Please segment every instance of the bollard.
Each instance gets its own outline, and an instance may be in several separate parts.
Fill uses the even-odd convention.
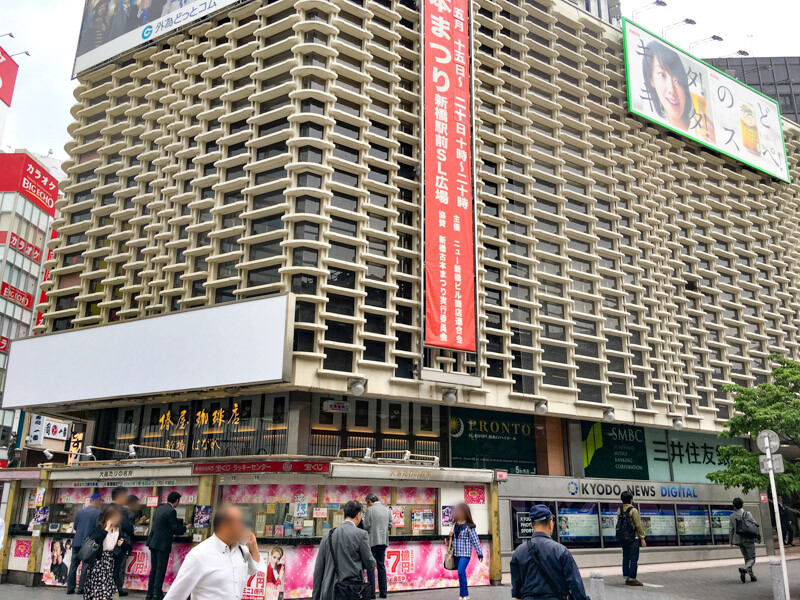
[[[775,556],[770,559],[770,573],[774,600],[785,600],[784,583],[782,573],[781,560]]]
[[[600,571],[596,570],[591,572],[590,577],[589,594],[592,600],[605,600],[605,595],[603,573]]]

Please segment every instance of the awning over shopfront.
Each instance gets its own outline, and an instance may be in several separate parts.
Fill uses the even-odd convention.
[[[234,303],[133,321],[17,340],[12,343],[3,401],[3,408],[43,406],[113,398],[137,397],[194,390],[288,381],[291,376],[291,351],[293,314],[294,310],[291,294],[263,299]],[[47,376],[41,374],[46,364]]]

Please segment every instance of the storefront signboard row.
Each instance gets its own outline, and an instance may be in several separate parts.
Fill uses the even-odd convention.
[[[708,473],[722,469],[723,465],[719,457],[718,448],[724,445],[743,444],[738,438],[722,440],[713,435],[686,431],[672,431],[613,423],[581,422],[584,476],[589,477],[647,480],[669,480],[687,482],[706,482]]]
[[[329,463],[322,461],[253,461],[251,462],[219,462],[203,464],[194,464],[192,472],[196,475],[229,474],[277,473],[303,473],[316,474],[329,473]]]
[[[758,502],[758,494],[754,492],[744,496],[736,489],[727,490],[723,487],[715,484],[638,481],[618,479],[571,478],[567,477],[510,478],[508,483],[503,484],[503,497],[528,497],[575,500],[600,500],[619,501],[622,491],[630,491],[638,502],[652,501],[718,503],[729,504],[732,498],[738,495],[750,502]]]

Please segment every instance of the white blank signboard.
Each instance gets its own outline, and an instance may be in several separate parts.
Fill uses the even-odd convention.
[[[17,340],[12,342],[3,400],[3,408],[18,408],[62,404],[81,401],[147,395],[188,390],[284,381],[290,380],[293,313],[293,302],[291,296],[283,295],[264,299],[240,302],[115,324]]]

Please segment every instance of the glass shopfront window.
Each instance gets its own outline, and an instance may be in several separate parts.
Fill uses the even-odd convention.
[[[616,539],[616,527],[618,519],[618,512],[622,506],[621,502],[615,503],[602,503],[600,511],[601,530],[603,546],[607,548],[618,548],[622,546]]]
[[[677,528],[681,546],[702,545],[710,545],[712,540],[708,506],[704,505],[677,505]]]
[[[547,506],[553,514],[556,514],[556,503],[552,501],[532,500],[527,500],[523,501],[512,501],[511,506],[512,528],[513,534],[514,548],[532,537],[533,533],[533,526],[529,515],[534,506],[538,504],[543,504]],[[554,538],[558,535],[554,531]]]
[[[730,542],[729,538],[730,528],[730,516],[734,510],[729,506],[711,505],[711,530],[715,545],[728,545]],[[755,511],[751,512],[757,520],[757,515]]]
[[[229,485],[223,487],[222,500],[236,504],[242,508],[258,537],[319,537],[330,529],[341,525],[344,519],[344,506],[350,500],[358,500],[366,508],[366,497],[371,493],[377,494],[380,502],[392,510],[391,535],[434,535],[438,529],[437,514],[438,489],[426,487],[359,486],[339,485],[325,486],[320,497],[318,486],[305,485],[257,484],[253,485]]]
[[[232,485],[224,486],[222,492],[222,500],[241,506],[246,518],[258,537],[313,537],[317,535],[313,515],[313,509],[318,501],[318,487],[314,485],[298,485],[267,484],[263,485]],[[332,514],[331,519],[337,519]]]
[[[676,523],[675,520],[675,506],[671,504],[662,504],[642,504],[636,505],[640,512],[642,523],[648,546],[674,546],[678,544]]]
[[[88,504],[90,497],[94,492],[94,489],[89,487],[81,487],[79,488],[57,488],[53,490],[53,497],[54,501],[50,517],[50,522],[51,526],[58,525],[60,532],[65,533],[72,532],[74,520],[78,512]]]
[[[289,394],[261,394],[228,398],[149,405],[142,407],[128,407],[98,412],[98,445],[127,451],[129,443],[151,447],[137,449],[137,455],[143,458],[164,457],[164,450],[176,450],[186,457],[214,457],[281,454],[286,452],[288,406]],[[99,458],[119,458],[114,454],[106,456],[102,450],[98,450]]]
[[[444,455],[442,441],[447,437],[443,425],[446,413],[444,407],[370,398],[354,398],[313,394],[311,406],[311,426],[309,454],[321,456],[336,456],[340,449],[368,447],[386,457],[398,458],[405,450],[414,454],[440,457]]]
[[[557,535],[560,542],[568,548],[595,548],[600,547],[600,528],[598,518],[598,504],[590,502],[559,502],[557,507],[556,522]]]

